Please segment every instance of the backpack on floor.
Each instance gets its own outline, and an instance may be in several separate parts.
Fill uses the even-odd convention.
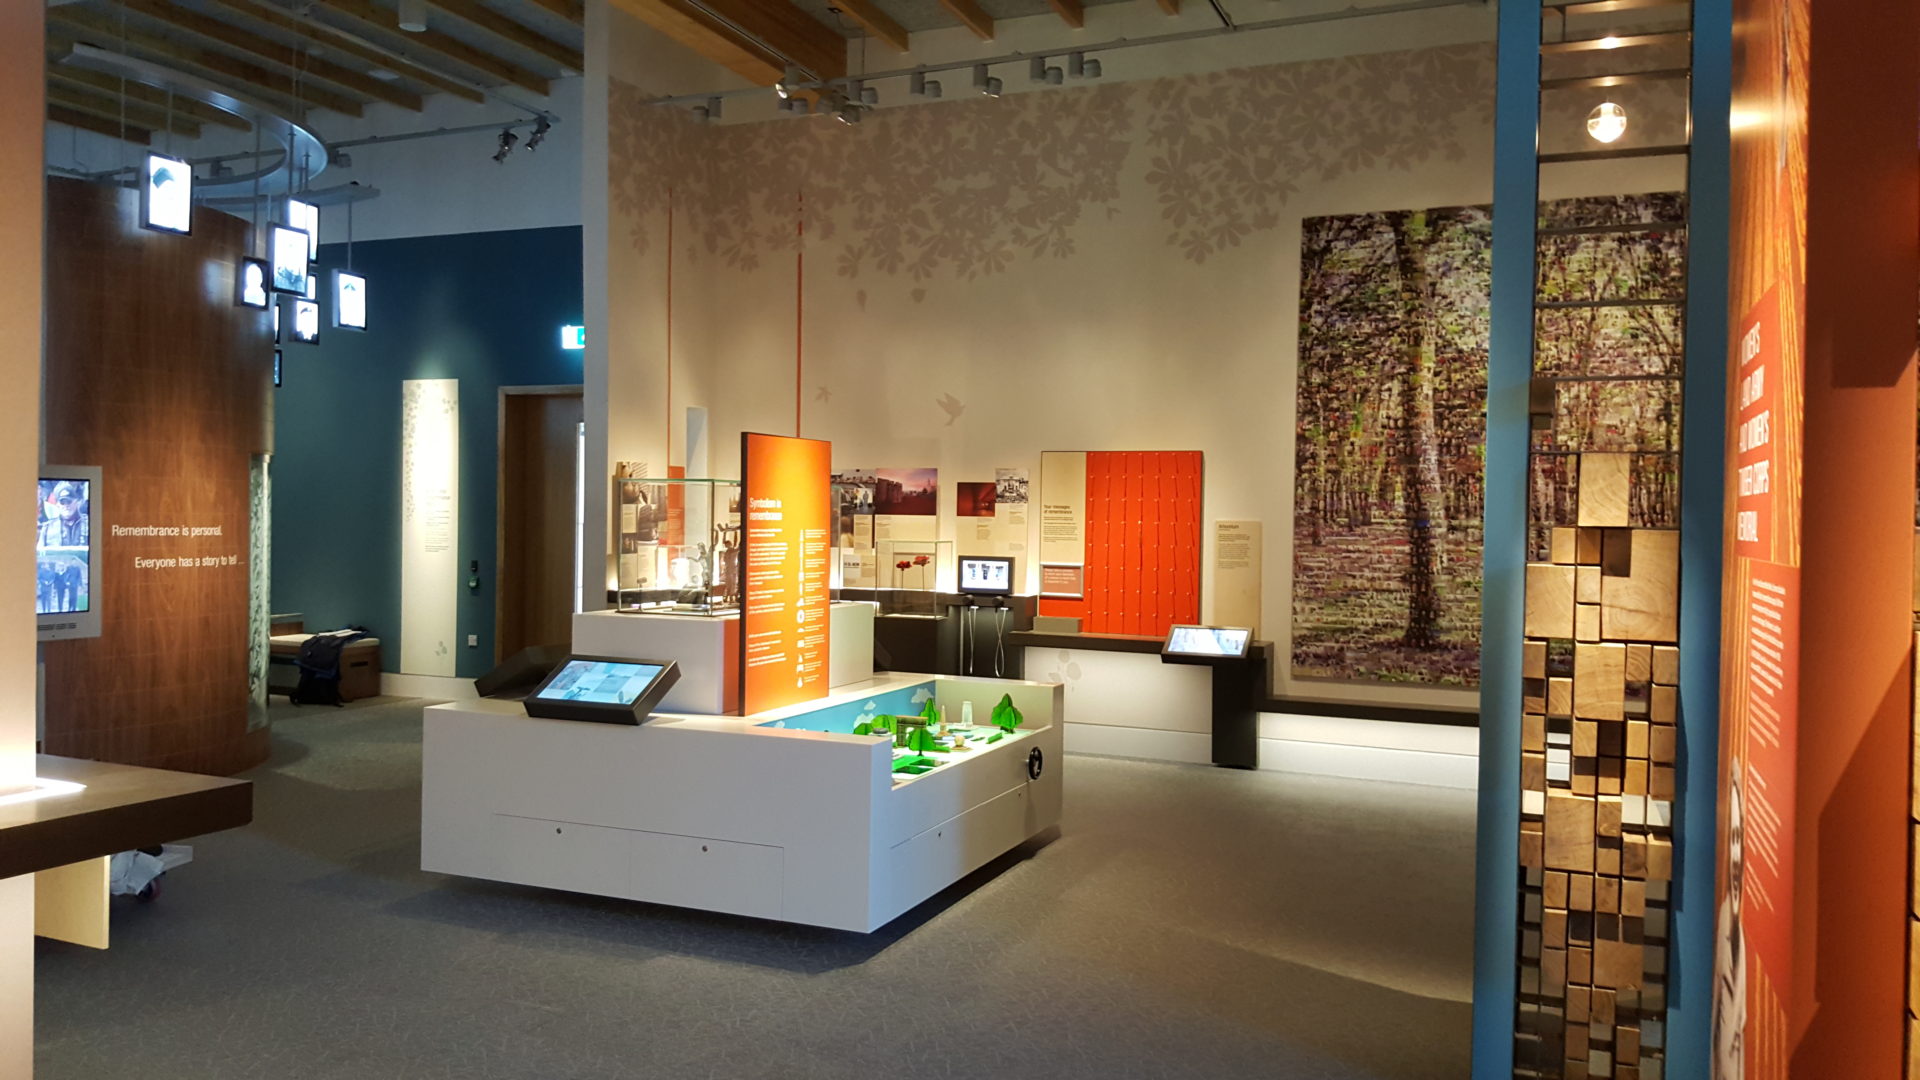
[[[298,657],[300,676],[298,685],[289,696],[292,703],[299,705],[343,705],[340,693],[340,660],[346,646],[370,635],[364,627],[350,627],[342,630],[313,634],[301,645]]]

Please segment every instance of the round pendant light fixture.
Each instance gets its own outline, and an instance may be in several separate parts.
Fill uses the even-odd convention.
[[[1594,139],[1605,144],[1611,144],[1620,138],[1627,130],[1628,122],[1625,110],[1619,105],[1609,101],[1596,106],[1589,115],[1586,122],[1587,132]]]

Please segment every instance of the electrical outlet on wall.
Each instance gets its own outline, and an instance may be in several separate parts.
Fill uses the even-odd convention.
[[[477,634],[469,634],[467,637],[467,644],[469,648],[478,647],[478,638]]]

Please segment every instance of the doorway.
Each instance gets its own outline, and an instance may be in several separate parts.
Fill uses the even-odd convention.
[[[576,509],[579,433],[584,414],[582,389],[577,386],[501,387],[500,402],[499,479],[495,655],[496,663],[526,647],[567,644],[571,639],[571,617],[576,607]]]

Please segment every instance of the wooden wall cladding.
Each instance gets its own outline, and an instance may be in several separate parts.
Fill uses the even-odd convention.
[[[1041,614],[1081,618],[1083,632],[1163,636],[1173,624],[1199,622],[1203,456],[1199,451],[1144,452],[1087,452],[1086,459],[1084,599],[1080,600],[1042,600]]]
[[[137,192],[54,177],[48,181],[44,453],[54,463],[99,466],[104,474],[92,521],[103,636],[45,645],[48,754],[217,774],[237,772],[266,758],[269,736],[264,726],[248,730],[249,486],[253,455],[269,451],[271,330],[268,313],[234,304],[233,269],[247,250],[247,222],[196,206],[191,236],[154,233],[137,227]],[[114,525],[219,529],[219,536],[179,537],[113,536]],[[136,569],[135,558],[213,560],[212,565]]]

